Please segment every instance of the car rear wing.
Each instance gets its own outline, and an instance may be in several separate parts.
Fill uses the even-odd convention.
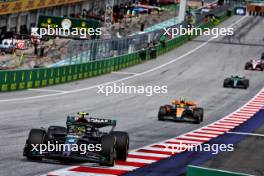
[[[88,118],[87,120],[89,124],[91,124],[100,128],[101,127],[110,126],[114,126],[115,128],[116,124],[116,120],[107,119],[93,118]]]
[[[97,118],[93,118],[89,117],[90,118],[84,118],[88,121],[84,123],[85,122],[78,122],[77,120],[78,118],[74,116],[68,116],[67,119],[66,125],[67,123],[67,125],[72,124],[80,125],[91,126],[98,128],[106,127],[108,126],[112,126],[113,128],[116,127],[116,120],[106,119]]]

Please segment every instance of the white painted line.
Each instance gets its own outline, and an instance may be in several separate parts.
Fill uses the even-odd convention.
[[[252,133],[236,132],[228,132],[226,133],[231,134],[244,135],[255,136],[264,137],[264,134]]]
[[[202,130],[207,131],[207,129],[210,129],[208,131],[212,132],[210,131],[216,131],[225,132],[230,130],[228,129],[219,128],[209,127],[213,124],[208,125],[210,126],[206,126],[202,128]]]
[[[114,74],[128,75],[136,75],[141,73],[126,72],[122,72],[124,71],[120,72],[110,72]]]
[[[224,121],[215,123],[217,125],[225,125],[235,127],[240,125],[242,123],[234,123]]]
[[[188,144],[198,144],[202,143],[198,141],[184,140],[175,139],[171,139],[166,141],[165,140],[165,144],[167,142],[177,143]]]
[[[210,137],[196,137],[183,135],[178,138],[193,140],[209,140],[212,138]]]
[[[241,124],[241,122],[235,122],[225,121],[221,120],[223,121],[219,121],[214,124],[218,125],[222,125],[231,126],[235,126]]]
[[[240,110],[239,113],[241,113],[245,114],[245,113],[249,115],[253,115],[257,112],[256,111],[246,110]]]
[[[210,127],[220,128],[223,129],[221,128],[226,129],[232,129],[236,126],[234,125],[233,127],[229,126],[222,125],[212,124],[214,125],[210,125]]]
[[[49,173],[50,174],[48,174],[44,176],[116,176],[118,175],[108,174],[101,174],[100,172],[100,174],[85,172],[78,172],[66,170],[65,171],[61,171],[57,172],[57,171]]]
[[[239,110],[238,112],[231,114],[234,116],[248,117],[250,117],[250,115],[242,113],[241,114]]]
[[[225,118],[224,120],[223,118],[220,122],[228,123],[241,124],[245,122],[246,120],[241,121],[237,121],[232,119]]]
[[[249,106],[262,107],[263,107],[263,104],[256,103],[250,102],[252,103],[248,104]]]
[[[259,107],[254,107],[246,105],[247,106],[242,107],[247,110],[248,109],[254,110],[258,111],[259,109]]]
[[[232,117],[238,119],[242,119],[242,120],[251,118],[251,116],[245,116],[241,115],[233,114],[229,117]]]
[[[116,176],[118,175],[108,174],[98,174],[90,172],[78,172],[67,170],[61,170],[57,171],[51,172],[44,176]]]
[[[173,149],[169,148],[166,148],[165,145],[168,146],[173,146],[169,144],[164,144],[164,147],[160,148],[162,147],[146,147],[142,148],[142,149],[154,151],[169,152],[171,152],[170,155],[174,154],[172,153]],[[160,145],[162,145],[161,143]]]
[[[240,111],[235,114],[237,114],[244,115],[251,116],[256,113],[254,112],[252,112],[240,110]]]
[[[260,108],[248,107],[244,107],[240,110],[252,112],[257,112],[259,109]]]
[[[222,120],[224,120],[231,121],[235,123],[240,123],[240,124],[245,122],[246,120],[247,122],[247,119],[241,120],[236,119],[238,118],[233,118],[229,117]]]
[[[52,92],[63,93],[67,93],[67,91],[59,90],[49,89],[41,88],[39,89],[35,88],[31,88],[33,89],[29,89],[27,90],[33,91],[37,91],[48,92]]]
[[[224,134],[224,132],[216,131],[210,131],[202,129],[199,129],[194,132],[199,132],[203,133],[207,134],[205,133],[210,133],[218,135]]]
[[[251,102],[256,103],[263,104],[264,103],[264,99],[259,100],[261,99],[255,99],[255,100]]]
[[[197,133],[193,132],[195,133],[189,133],[186,135],[198,136],[196,137],[202,136],[210,138],[212,138],[219,136],[215,134],[214,135],[212,134],[207,134]]]
[[[121,165],[116,164],[115,166],[107,168],[109,169],[120,170],[131,171],[136,169],[140,167],[131,166]]]
[[[156,162],[156,160],[149,160],[136,158],[132,158],[128,157],[126,161],[128,162],[132,162],[143,163],[150,164],[154,162]]]
[[[264,97],[258,97],[254,100],[259,100],[263,102],[264,101]]]
[[[141,152],[131,151],[133,152],[129,152],[129,154],[141,156],[149,156],[154,157],[167,158],[171,156],[169,155],[161,154],[147,153]]]
[[[199,144],[184,144],[186,143],[179,144],[175,144],[163,143],[159,143],[161,144],[156,144],[159,146],[153,145],[148,148],[158,148],[159,150],[157,151],[165,151],[166,147],[169,147],[169,150],[171,146],[177,147],[186,146],[194,146]],[[156,150],[158,149],[154,149],[152,150]]]
[[[212,41],[213,40],[217,38],[211,37],[210,39],[198,46],[184,54],[180,56],[165,63],[150,69],[135,75],[130,76],[120,79],[113,81],[111,81],[96,85],[84,88],[72,90],[70,91],[57,93],[55,94],[41,95],[37,96],[25,97],[21,98],[5,99],[0,100],[0,103],[12,102],[16,101],[20,101],[35,100],[43,98],[58,96],[68,94],[81,92],[97,88],[100,86],[104,86],[124,81],[138,77],[158,70],[180,60],[202,48]],[[238,20],[234,23],[230,24],[232,25],[227,26],[227,28],[234,26],[239,23],[247,17],[248,16],[244,16]]]

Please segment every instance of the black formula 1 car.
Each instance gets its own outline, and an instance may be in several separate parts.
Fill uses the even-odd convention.
[[[238,88],[247,89],[249,86],[249,79],[247,79],[244,77],[234,76],[230,76],[232,77],[229,77],[225,79],[224,80],[223,87],[226,88]]]
[[[168,105],[160,106],[158,114],[158,120],[162,121],[167,120],[182,121],[186,121],[193,122],[198,124],[203,121],[204,112],[203,108],[197,107],[197,104],[191,101],[173,100],[172,103],[172,105]]]
[[[85,117],[89,113],[78,113],[80,117],[70,116],[67,117],[66,127],[58,126],[50,126],[47,130],[43,128],[30,130],[28,138],[25,145],[23,155],[30,160],[42,160],[43,158],[52,159],[56,159],[62,161],[84,161],[93,162],[108,166],[113,166],[116,160],[126,161],[129,147],[129,138],[128,133],[119,131],[113,131],[116,125],[116,121],[114,120]],[[106,130],[109,132],[103,132],[103,128],[111,128]]]
[[[264,60],[260,60],[262,59],[258,60],[251,60],[247,62],[246,62],[245,66],[245,70],[252,70],[263,71],[264,69]]]

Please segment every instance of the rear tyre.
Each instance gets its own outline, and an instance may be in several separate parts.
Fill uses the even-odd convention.
[[[261,60],[264,60],[264,53],[262,53],[261,58]]]
[[[129,137],[128,133],[124,132],[116,131],[114,131],[110,134],[116,137],[116,155],[117,153],[116,159],[122,161],[126,161],[128,155],[129,145]]]
[[[166,119],[164,118],[166,115],[166,108],[164,107],[160,107],[158,115],[158,120],[163,121]]]
[[[224,80],[223,87],[225,88],[229,87],[230,81],[228,78]]]
[[[245,66],[245,70],[248,70],[249,69],[249,65],[247,63]]]
[[[31,129],[30,133],[29,134],[28,140],[27,141],[28,149],[30,152],[33,148],[32,145],[43,144],[47,143],[46,142],[47,135],[45,130],[43,129]],[[42,160],[43,157],[39,156],[36,156],[29,154],[26,156],[28,160]]]
[[[101,163],[101,165],[108,166],[113,166],[115,165],[116,157],[116,137],[111,135],[106,135],[102,137],[101,142],[101,147],[102,147],[101,151],[101,155],[105,157],[106,158],[108,159],[106,161]]]

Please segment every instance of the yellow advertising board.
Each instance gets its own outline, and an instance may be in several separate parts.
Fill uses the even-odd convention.
[[[0,3],[0,15],[7,14],[22,12],[31,10],[43,8],[48,7],[56,6],[66,4],[74,3],[84,1],[82,0],[16,0],[18,1],[8,2],[4,2]]]

